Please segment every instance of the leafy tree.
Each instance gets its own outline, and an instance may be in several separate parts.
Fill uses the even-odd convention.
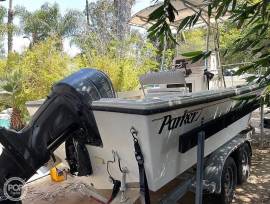
[[[182,33],[184,39],[183,40],[179,42],[179,52],[183,53],[185,52],[201,50],[201,49],[206,47],[205,43],[206,35],[206,29],[200,28],[196,29],[194,29],[183,32]]]
[[[46,97],[50,90],[53,84],[71,72],[68,67],[69,58],[64,54],[58,50],[57,46],[58,40],[54,38],[49,38],[46,40],[35,44],[32,48],[27,50],[20,55],[17,53],[11,53],[8,58],[0,61],[0,71],[2,84],[0,85],[1,89],[10,93],[10,97],[8,97],[4,100],[0,100],[2,106],[14,108],[11,117],[11,127],[15,129],[20,129],[24,123],[23,122],[26,116],[25,102],[31,100],[35,100]]]
[[[239,29],[231,22],[225,22],[219,26],[220,34],[220,47],[222,64],[224,65],[242,63],[244,64],[249,62],[254,57],[250,53],[246,51],[240,52],[234,52],[234,41],[243,35]],[[179,42],[178,49],[178,53],[185,53],[192,52],[200,50],[205,50],[206,46],[206,41],[207,29],[203,28],[192,29],[183,31],[180,34],[184,35],[182,40]],[[211,50],[215,49],[213,42],[213,38],[210,39],[209,46]]]
[[[57,46],[58,42],[58,38],[48,38],[47,40],[36,44],[31,50],[27,50],[21,57],[21,61],[17,64],[16,68],[23,71],[21,72],[25,75],[25,79],[23,83],[23,88],[24,94],[27,100],[34,100],[39,99],[45,97],[49,93],[51,88],[53,84],[63,78],[70,73],[68,66],[69,59],[67,55],[58,50]]]
[[[84,50],[86,45],[91,47],[89,49],[95,49],[99,52],[105,54],[109,45],[111,41],[117,39],[115,24],[116,20],[115,15],[113,1],[109,0],[100,0],[96,2],[90,2],[88,5],[89,24],[81,35],[77,36],[73,38],[72,43],[74,43]]]
[[[81,54],[74,59],[75,64],[80,67],[95,67],[104,71],[110,76],[117,91],[121,91],[132,90],[138,86],[138,76],[150,70],[155,70],[158,66],[156,62],[157,54],[157,49],[138,32],[134,31],[129,32],[122,40],[119,40],[118,31],[115,26],[118,18],[123,17],[122,14],[118,16],[115,8],[120,6],[119,3],[123,6],[122,1],[102,0],[89,3],[88,10],[90,24],[83,34],[73,39],[72,43],[75,43],[81,50]],[[132,0],[127,3],[130,4]]]
[[[94,67],[99,69],[103,71],[108,74],[112,81],[116,91],[123,91],[134,90],[139,85],[138,78],[141,75],[151,70],[157,69],[158,65],[156,61],[157,50],[152,44],[146,41],[142,41],[138,38],[136,39],[133,35],[133,37],[121,43],[125,45],[124,47],[126,48],[124,57],[118,57],[118,48],[120,42],[116,41],[112,41],[105,54],[101,53],[94,49],[85,49],[83,53],[77,56],[74,60],[78,67]]]
[[[234,64],[241,63],[245,64],[251,62],[254,57],[251,53],[246,50],[245,50],[241,52],[235,52],[234,49],[234,42],[242,36],[244,35],[241,31],[241,30],[236,27],[234,23],[229,22],[227,23],[222,24],[224,25],[220,25],[220,48],[223,64]]]
[[[87,7],[87,13],[89,17],[89,24],[83,34],[79,36],[73,41],[81,47],[85,44],[89,44],[89,42],[92,42],[91,47],[94,47],[104,54],[107,50],[108,46],[109,46],[111,41],[116,40],[122,41],[129,37],[130,33],[130,27],[128,23],[131,15],[131,8],[135,0],[99,0],[95,2],[90,2]],[[125,47],[119,43],[119,50],[120,50],[119,54],[124,55],[123,47]]]

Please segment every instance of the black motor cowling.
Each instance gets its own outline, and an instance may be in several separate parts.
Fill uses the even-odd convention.
[[[111,81],[104,73],[94,69],[82,69],[56,84],[52,89],[52,91],[43,104],[34,115],[29,124],[19,132],[2,128],[0,130],[0,142],[2,145],[2,151],[0,146],[0,197],[1,191],[6,180],[12,177],[19,177],[22,179],[27,180],[43,165],[48,162],[54,150],[67,140],[71,141],[75,140],[81,144],[88,144],[98,146],[102,146],[102,142],[99,133],[91,107],[92,101],[102,98],[110,98],[115,97],[115,93]]]

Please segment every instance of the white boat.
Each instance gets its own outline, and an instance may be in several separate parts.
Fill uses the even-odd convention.
[[[259,107],[259,102],[258,97],[264,88],[257,85],[246,85],[246,86],[215,90],[210,90],[190,93],[160,90],[162,92],[157,96],[147,96],[141,99],[123,99],[119,98],[103,99],[93,102],[92,107],[102,142],[102,147],[87,146],[89,153],[93,170],[91,177],[91,181],[95,188],[100,189],[110,189],[112,185],[110,181],[107,166],[107,162],[113,160],[115,151],[121,162],[121,166],[127,168],[126,181],[128,183],[139,182],[139,174],[136,160],[134,154],[134,144],[130,129],[134,128],[139,132],[137,137],[143,153],[145,170],[150,190],[156,191],[196,163],[197,135],[198,131],[204,131],[206,136],[205,147],[205,157],[233,138],[236,135],[247,127],[250,117],[250,113],[255,109]],[[117,162],[109,164],[109,173],[120,180],[122,175]],[[179,71],[170,73],[176,76]]]
[[[132,92],[121,96],[127,95],[130,98],[104,98],[93,102],[91,106],[101,139],[103,146],[95,146],[87,145],[93,171],[90,177],[91,182],[96,189],[111,189],[112,184],[109,178],[110,174],[121,181],[122,173],[117,162],[113,163],[109,162],[109,170],[107,170],[107,165],[109,161],[119,158],[121,161],[121,166],[127,168],[126,179],[126,183],[139,183],[139,175],[137,163],[134,154],[134,145],[133,138],[130,131],[134,127],[138,132],[138,140],[143,153],[145,170],[150,190],[156,191],[162,187],[195,164],[197,160],[196,156],[197,146],[197,133],[200,131],[205,131],[206,138],[205,145],[205,157],[210,154],[230,140],[240,132],[248,127],[251,112],[260,106],[259,97],[264,87],[257,84],[226,88],[214,90],[205,90],[207,81],[200,79],[204,76],[198,76],[200,80],[196,80],[196,76],[189,80],[189,76],[185,77],[182,71],[177,70],[157,73],[150,73],[141,78],[142,83],[159,85],[146,89],[144,97],[142,91],[136,93],[136,97],[132,96]],[[35,101],[27,104],[31,114],[45,101]],[[203,87],[204,90],[197,90],[194,92],[188,92],[186,86],[186,79],[191,82],[191,87]],[[87,70],[82,70],[80,75],[86,75]]]

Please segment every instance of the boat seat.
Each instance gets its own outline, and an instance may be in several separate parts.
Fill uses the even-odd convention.
[[[163,94],[168,94],[177,93],[175,94],[183,93],[187,93],[188,91],[186,84],[185,77],[183,72],[178,70],[174,70],[174,71],[151,72],[141,76],[139,79],[144,95],[153,96],[153,97],[162,95]]]

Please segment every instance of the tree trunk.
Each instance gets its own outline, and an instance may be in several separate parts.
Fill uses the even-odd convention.
[[[8,18],[8,24],[7,22],[8,28],[8,53],[12,52],[13,46],[13,20],[14,14],[12,8],[12,0],[9,0]]]
[[[31,33],[32,37],[32,45],[30,46],[32,46],[38,42],[38,34],[35,32],[33,32]]]
[[[21,112],[18,108],[14,107],[13,108],[12,113],[10,119],[10,128],[15,130],[17,131],[21,130],[24,126],[24,124],[22,120]]]
[[[130,32],[130,28],[129,21],[131,17],[131,8],[135,1],[133,0],[114,0],[114,4],[116,20],[116,31],[118,39],[119,40],[123,40],[128,36],[126,35]]]
[[[86,9],[85,7],[86,11],[86,16],[87,22],[87,26],[90,27],[90,23],[89,10],[89,4],[88,0],[86,0]]]

